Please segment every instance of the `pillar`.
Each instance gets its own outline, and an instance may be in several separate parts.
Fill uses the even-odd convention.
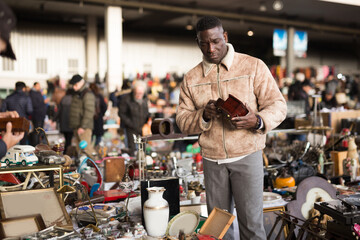
[[[95,74],[98,73],[98,41],[97,24],[97,20],[95,16],[88,16],[87,21],[87,27],[86,48],[86,67],[87,79],[89,82],[93,82],[95,78]]]
[[[109,93],[115,90],[117,85],[121,87],[123,82],[122,71],[122,41],[123,43],[122,34],[122,8],[113,6],[107,6],[105,11],[105,31],[107,50],[107,66],[108,64],[107,73],[107,87]]]
[[[292,75],[294,67],[295,56],[294,51],[294,34],[295,32],[294,27],[289,27],[287,31],[287,39],[288,37],[287,44],[287,52],[286,57],[287,77],[293,77]]]

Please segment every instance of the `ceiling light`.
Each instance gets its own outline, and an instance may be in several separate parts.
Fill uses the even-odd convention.
[[[193,30],[193,26],[191,24],[187,24],[185,28],[187,28],[185,29],[190,31]]]
[[[274,10],[279,11],[283,9],[283,4],[282,0],[275,0],[273,3],[273,8]]]
[[[267,8],[264,2],[260,2],[259,11],[264,12],[268,11],[267,10]]]
[[[193,30],[194,27],[193,26],[190,20],[186,26],[185,25],[186,30],[190,30],[189,31]]]
[[[247,33],[248,36],[251,37],[254,35],[254,32],[250,27]]]

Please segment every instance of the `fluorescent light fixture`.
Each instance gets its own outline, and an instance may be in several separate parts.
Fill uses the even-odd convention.
[[[318,0],[321,1],[330,2],[334,3],[343,4],[349,5],[360,6],[360,1],[358,0]]]

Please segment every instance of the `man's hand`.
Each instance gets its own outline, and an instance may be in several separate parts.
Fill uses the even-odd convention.
[[[6,132],[2,132],[2,138],[5,143],[7,147],[8,150],[10,148],[19,142],[24,136],[24,132],[20,132],[12,133],[12,124],[11,122],[7,122],[6,127]]]
[[[235,117],[231,119],[232,124],[234,125],[236,129],[253,129],[256,127],[257,123],[257,118],[253,111],[251,110],[247,104],[245,104],[245,105],[249,112],[248,113],[248,114],[242,117]]]
[[[7,112],[0,112],[0,118],[18,118],[19,116],[19,114],[15,111],[9,111]]]
[[[85,131],[83,128],[78,128],[77,132],[79,136],[83,134]]]
[[[209,101],[205,107],[203,114],[203,118],[206,122],[210,121],[212,117],[216,117],[216,118],[220,117],[220,113],[218,112],[216,107],[215,104],[216,101],[214,100],[209,100]]]

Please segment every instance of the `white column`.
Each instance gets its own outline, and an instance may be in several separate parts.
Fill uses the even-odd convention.
[[[98,71],[98,46],[97,25],[97,20],[95,16],[88,16],[87,21],[87,28],[86,49],[86,65],[87,80],[91,82],[93,82],[95,78],[95,75]]]
[[[295,55],[294,54],[294,34],[295,32],[294,27],[289,27],[287,31],[287,39],[288,37],[287,46],[287,50],[286,59],[287,65],[287,77],[292,77],[292,73],[294,68]]]
[[[108,66],[107,71],[107,82],[108,92],[111,92],[115,90],[117,85],[121,87],[123,82],[122,71],[122,45],[123,41],[122,36],[122,7],[107,6],[105,11],[105,31],[107,47],[107,62]]]

